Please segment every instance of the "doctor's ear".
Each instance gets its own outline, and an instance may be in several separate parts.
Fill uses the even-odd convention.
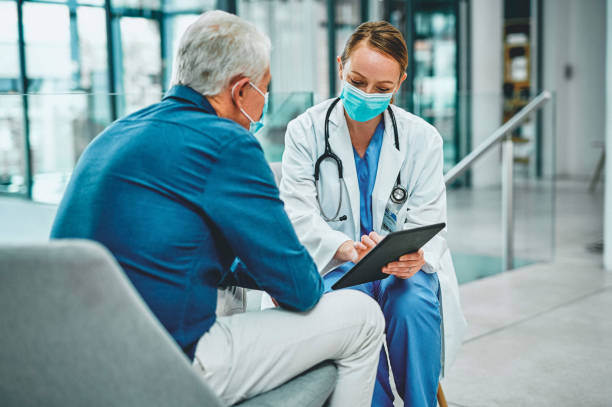
[[[398,92],[402,84],[406,79],[407,78],[407,74],[408,73],[404,72],[401,77],[399,81],[399,83],[395,92]]]
[[[337,57],[338,73],[341,81],[342,79],[343,81],[343,66],[341,58],[341,56],[337,56]]]

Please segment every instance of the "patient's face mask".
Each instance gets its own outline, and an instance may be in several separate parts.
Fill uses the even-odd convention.
[[[342,99],[344,107],[348,115],[354,120],[360,122],[364,122],[370,120],[384,112],[388,106],[393,96],[394,92],[382,93],[367,93],[357,88],[343,79],[343,85],[340,97]]]
[[[265,101],[264,104],[261,115],[258,121],[254,121],[246,112],[242,107],[238,107],[242,113],[250,122],[250,126],[249,130],[252,134],[256,133],[264,127],[264,116],[267,111],[268,105],[268,93],[264,93],[253,84],[249,80],[249,85],[253,87],[261,96],[263,96]],[[232,89],[232,97],[233,99],[234,89],[237,84],[236,83]]]

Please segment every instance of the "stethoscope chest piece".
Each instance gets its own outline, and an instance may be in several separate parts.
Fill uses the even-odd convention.
[[[391,201],[395,204],[403,204],[407,199],[407,191],[404,187],[400,185],[396,185],[393,189],[391,195]]]

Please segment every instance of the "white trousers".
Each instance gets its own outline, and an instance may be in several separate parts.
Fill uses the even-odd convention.
[[[330,406],[370,406],[384,331],[384,318],[378,304],[368,296],[356,290],[344,290],[325,294],[313,309],[303,314],[276,309],[236,314],[219,318],[211,328],[199,341],[196,348],[194,366],[223,401],[230,405],[277,387],[311,367],[325,360],[333,360],[338,368],[338,380],[330,400]]]

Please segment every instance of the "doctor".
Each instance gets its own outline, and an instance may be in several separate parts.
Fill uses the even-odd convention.
[[[312,255],[328,289],[390,231],[402,230],[446,221],[446,202],[443,166],[442,140],[436,129],[418,117],[390,104],[406,77],[407,49],[401,33],[388,22],[364,22],[350,37],[338,62],[342,88],[340,96],[313,107],[288,124],[285,150],[282,161],[281,197],[300,240]],[[444,230],[417,253],[409,253],[382,268],[389,278],[353,287],[368,294],[378,302],[386,319],[386,337],[390,363],[398,393],[408,406],[435,406],[437,385],[444,367],[452,361],[462,339],[466,324],[460,307],[457,282]],[[382,348],[372,406],[393,406],[386,352]]]

